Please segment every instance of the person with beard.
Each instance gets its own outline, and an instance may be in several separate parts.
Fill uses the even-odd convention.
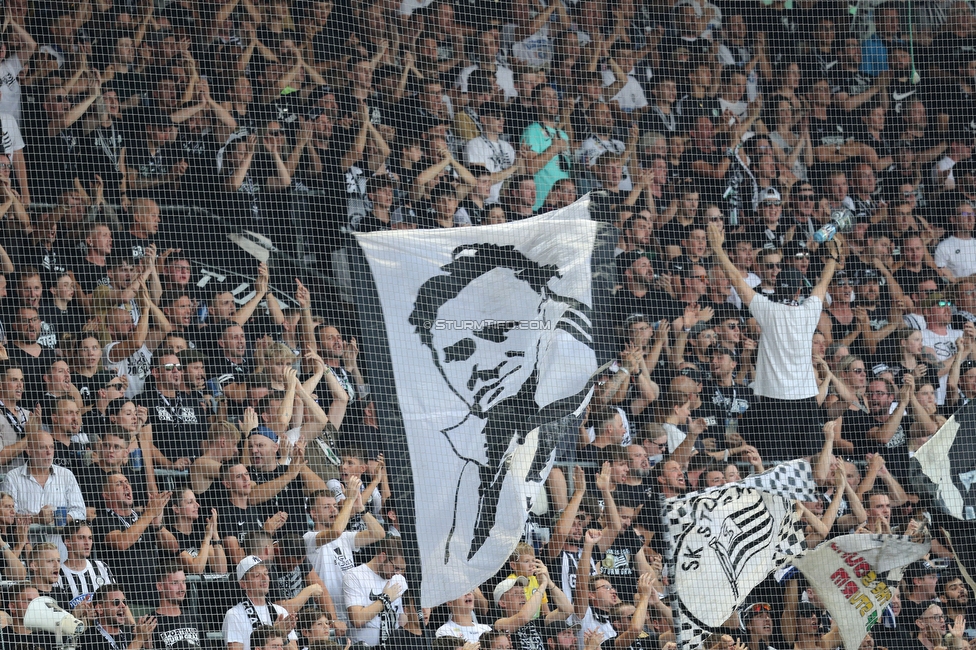
[[[187,594],[186,576],[183,568],[174,562],[166,562],[157,570],[156,588],[159,595],[159,604],[155,611],[156,627],[154,634],[154,649],[169,649],[186,650],[200,647],[201,633],[198,617],[191,611],[183,611],[182,606]]]
[[[738,355],[734,349],[721,345],[716,345],[712,350],[709,368],[710,372],[710,379],[704,383],[702,392],[704,409],[702,415],[715,417],[716,421],[728,431],[736,431],[740,420],[749,407],[751,395],[744,385],[744,379],[749,376],[748,367],[737,375]],[[752,449],[743,449],[738,453],[746,453]]]
[[[629,317],[636,314],[656,314],[661,300],[668,296],[656,288],[657,273],[650,259],[645,255],[636,252],[624,253],[617,257],[617,268],[621,286],[617,289],[614,299],[615,322],[623,322]]]
[[[326,483],[308,467],[304,460],[304,447],[296,446],[290,451],[290,463],[286,465],[279,464],[279,435],[285,435],[277,413],[282,401],[269,396],[260,401],[256,410],[263,423],[251,432],[248,438],[248,449],[250,453],[249,471],[253,482],[248,501],[249,505],[262,505],[270,511],[287,513],[287,521],[281,532],[302,533],[307,530],[305,519],[305,498],[326,488]]]
[[[177,355],[170,350],[164,350],[154,358],[152,373],[154,381],[151,389],[146,391],[140,396],[139,405],[145,407],[149,413],[148,424],[152,425],[155,445],[166,458],[173,461],[175,469],[185,469],[198,454],[205,430],[206,421],[198,406],[184,390],[183,379],[183,367]]]
[[[61,556],[57,545],[49,542],[43,542],[33,546],[30,553],[28,566],[30,570],[29,577],[30,584],[37,589],[40,595],[49,597],[54,599],[61,608],[69,608],[69,594],[64,585],[60,584]]]
[[[123,590],[115,584],[99,586],[93,597],[93,619],[79,640],[79,646],[84,650],[137,650],[152,644],[153,634],[157,624],[156,617],[147,615],[135,620],[128,606]],[[134,625],[131,631],[124,629]]]
[[[969,622],[974,620],[973,613],[971,607],[969,590],[965,581],[959,574],[951,570],[946,570],[940,577],[937,589],[937,597],[941,601],[944,612],[948,620],[955,621],[960,615]],[[966,627],[972,628],[971,624]]]
[[[220,393],[236,404],[242,403],[246,398],[246,388],[244,382],[245,377],[253,372],[253,360],[248,350],[248,341],[243,328],[232,321],[226,321],[222,324],[222,332],[216,342],[218,347],[212,351],[216,353],[208,359],[207,377],[219,388]]]
[[[574,611],[576,618],[581,624],[581,629],[584,635],[594,632],[600,632],[605,640],[614,639],[617,634],[610,621],[610,610],[621,602],[616,590],[611,582],[601,575],[584,575],[578,577],[573,598]],[[591,563],[594,549],[605,538],[602,530],[591,529],[585,532],[580,562],[584,567]]]
[[[662,518],[653,514],[661,512],[667,499],[685,494],[689,489],[685,474],[686,467],[676,460],[666,455],[652,467],[649,478],[645,481],[648,485],[643,497],[643,505],[636,523],[651,535],[649,547],[660,554],[668,551],[665,526]],[[660,441],[665,445],[656,447],[663,452],[667,451],[666,433],[653,440]]]
[[[879,273],[876,269],[869,268],[862,271],[860,283],[857,288],[857,299],[855,305],[855,316],[862,333],[861,341],[869,355],[874,355],[879,345],[899,328],[903,326],[902,318],[906,304],[904,299],[884,300],[882,294]]]
[[[55,463],[62,466],[73,467],[84,459],[89,447],[88,443],[89,439],[87,433],[82,433],[82,420],[79,409],[78,403],[75,399],[64,397],[52,401],[50,409],[46,414],[47,423],[55,443]]]
[[[311,352],[318,353],[328,367],[334,374],[349,396],[346,418],[348,424],[354,426],[362,424],[365,410],[369,403],[370,387],[360,371],[358,362],[359,350],[357,339],[352,336],[347,342],[336,325],[329,323],[323,323],[316,330],[316,337],[308,342]]]
[[[523,146],[526,173],[533,176],[536,184],[536,200],[532,207],[536,211],[542,207],[549,192],[556,181],[570,177],[572,169],[571,141],[568,135],[560,125],[560,103],[556,90],[550,86],[542,85],[536,87],[532,94],[533,103],[537,111],[537,121],[529,125],[521,135],[520,140]]]
[[[21,369],[23,373],[23,389],[24,397],[28,404],[34,404],[44,395],[43,374],[56,359],[53,349],[42,346],[39,342],[41,331],[41,321],[36,309],[27,305],[20,305],[13,314],[12,335],[6,349],[10,364]]]
[[[41,309],[41,300],[43,296],[42,274],[34,267],[22,267],[19,272],[13,278],[12,286],[15,296],[20,303],[33,309],[40,315]],[[57,348],[58,337],[59,331],[43,319],[40,320],[40,332],[36,341],[45,348],[53,350]]]
[[[205,332],[197,322],[195,305],[185,286],[166,290],[161,296],[158,303],[170,326],[169,333],[183,338],[189,348],[210,354],[208,332]]]

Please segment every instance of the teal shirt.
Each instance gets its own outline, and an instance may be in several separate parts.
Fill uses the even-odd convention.
[[[571,160],[570,156],[565,152],[555,156],[542,168],[534,176],[536,187],[536,200],[532,210],[539,210],[544,203],[553,185],[559,180],[570,178]],[[528,126],[521,136],[521,142],[530,146],[531,150],[537,153],[543,153],[552,145],[554,137],[569,141],[568,136],[565,131],[551,127],[546,127],[537,122]]]

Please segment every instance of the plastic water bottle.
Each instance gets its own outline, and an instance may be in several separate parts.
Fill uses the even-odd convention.
[[[832,240],[837,232],[846,232],[854,225],[854,213],[845,208],[833,210],[830,217],[830,221],[814,233],[814,238],[817,243],[823,243]]]

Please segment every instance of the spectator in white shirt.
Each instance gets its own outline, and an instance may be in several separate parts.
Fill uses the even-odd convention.
[[[953,235],[945,239],[936,247],[934,259],[943,276],[952,281],[968,276],[976,272],[976,241],[973,237],[973,230],[976,225],[976,218],[973,205],[967,202],[960,202],[955,207],[954,213],[950,219],[951,223],[954,228]]]
[[[408,585],[403,575],[405,563],[399,538],[389,537],[375,544],[373,559],[347,572],[343,578],[343,594],[350,624],[349,636],[353,642],[362,641],[371,646],[381,645],[405,622],[401,596],[407,591]]]
[[[465,148],[465,162],[475,174],[475,167],[484,167],[491,175],[492,186],[486,203],[497,203],[503,181],[510,177],[518,169],[516,152],[512,146],[498,137],[504,132],[505,118],[505,108],[498,103],[490,102],[480,106],[478,115],[481,125],[481,135],[469,141]]]
[[[17,512],[30,515],[32,523],[61,526],[86,519],[86,509],[81,492],[75,477],[70,470],[53,464],[54,452],[54,441],[51,435],[42,431],[28,431],[26,452],[28,459],[26,464],[16,468],[7,474],[2,489],[13,497]],[[47,541],[55,543],[58,547],[62,561],[67,558],[67,550],[60,535],[45,535]]]

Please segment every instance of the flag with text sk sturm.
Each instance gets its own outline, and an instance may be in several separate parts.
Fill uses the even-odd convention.
[[[522,536],[529,508],[549,473],[561,429],[553,424],[582,415],[598,366],[593,335],[594,278],[605,275],[594,252],[605,229],[589,218],[588,202],[583,200],[561,210],[510,224],[437,230],[400,230],[355,236],[365,267],[353,264],[363,336],[371,359],[370,380],[388,456],[409,457],[395,488],[413,508],[401,518],[404,545],[414,543],[422,574],[421,603],[430,607],[461,596],[499,571]]]
[[[906,566],[929,552],[930,544],[913,543],[907,536],[852,534],[838,537],[823,543],[794,561],[794,565],[801,571],[837,624],[846,650],[857,650],[866,636],[878,621],[892,597],[891,586],[897,586],[898,580],[888,583],[888,571]]]
[[[733,484],[668,500],[666,507],[669,526],[671,561],[673,567],[672,606],[680,646],[686,649],[697,648],[703,640],[704,631],[713,631],[723,625],[753,590],[775,569],[805,550],[802,529],[796,517],[793,500],[756,488]]]

